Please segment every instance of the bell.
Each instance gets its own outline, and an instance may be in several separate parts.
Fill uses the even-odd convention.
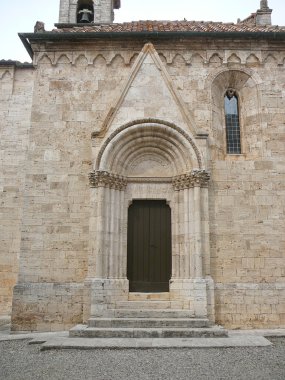
[[[90,23],[91,21],[91,17],[92,13],[91,11],[87,9],[84,9],[79,12],[79,13],[81,17],[79,20],[79,23]]]
[[[90,16],[87,12],[82,12],[81,18],[79,22],[82,23],[90,23],[89,15]]]

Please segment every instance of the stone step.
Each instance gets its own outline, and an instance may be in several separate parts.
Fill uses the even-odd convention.
[[[105,328],[163,328],[167,327],[180,328],[207,328],[211,326],[211,325],[208,319],[188,318],[173,318],[169,319],[163,318],[90,318],[88,321],[88,327]]]
[[[110,309],[106,311],[104,316],[98,314],[93,315],[93,317],[121,318],[167,318],[165,319],[174,318],[190,318],[194,317],[194,313],[190,310],[172,309],[142,309],[144,310],[138,309]]]
[[[116,302],[115,307],[117,309],[183,309],[183,301],[167,301],[148,300],[144,301],[120,301]]]
[[[130,294],[129,292],[128,300],[131,301],[145,301],[149,300],[168,301],[170,300],[170,294],[169,292],[157,293],[143,293],[131,292]]]
[[[101,338],[210,338],[227,337],[227,331],[220,327],[216,326],[209,328],[143,328],[99,328],[89,327],[86,325],[78,325],[71,329],[69,333],[69,337]]]

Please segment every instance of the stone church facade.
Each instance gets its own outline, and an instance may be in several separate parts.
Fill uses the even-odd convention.
[[[19,34],[32,59],[32,65],[0,60],[0,98],[1,161],[0,198],[1,219],[0,276],[0,315],[12,314],[12,330],[62,330],[87,321],[91,317],[108,317],[116,309],[143,297],[154,299],[153,308],[158,307],[160,299],[167,300],[166,309],[188,311],[189,317],[206,318],[229,328],[272,328],[285,326],[285,28],[271,25],[271,12],[266,1],[261,1],[260,9],[246,19],[235,24],[186,21],[143,21],[119,24],[113,23],[114,9],[119,9],[122,2],[109,0],[93,1],[61,0],[59,23],[53,31],[47,32],[41,23],[37,23],[34,33]]]

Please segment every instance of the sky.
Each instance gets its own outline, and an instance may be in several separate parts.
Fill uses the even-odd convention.
[[[121,0],[121,9],[115,11],[115,22],[119,22],[141,20],[183,20],[185,17],[187,20],[206,21],[236,22],[238,18],[244,19],[260,7],[260,0],[148,0]],[[18,36],[18,32],[33,32],[34,25],[36,21],[44,21],[46,30],[52,30],[58,21],[59,7],[60,0],[0,0],[0,59],[10,59],[30,62],[30,58],[22,44]],[[285,0],[269,0],[267,4],[273,9],[272,22],[275,25],[285,25]]]

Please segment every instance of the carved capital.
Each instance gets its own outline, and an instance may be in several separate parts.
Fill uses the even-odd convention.
[[[184,174],[174,177],[173,178],[172,182],[174,189],[178,191],[181,190],[196,187],[194,186],[203,187],[207,187],[209,182],[210,176],[208,172],[204,170],[195,169],[189,173]]]
[[[90,172],[89,177],[90,187],[94,188],[101,187],[109,188],[119,190],[123,190],[126,188],[127,184],[127,180],[125,177],[110,173],[106,171],[96,171],[91,173]]]
[[[201,187],[207,187],[210,179],[210,175],[206,170],[202,170],[196,169],[198,170],[193,170],[191,174],[192,174],[194,185],[194,186],[197,185]]]

